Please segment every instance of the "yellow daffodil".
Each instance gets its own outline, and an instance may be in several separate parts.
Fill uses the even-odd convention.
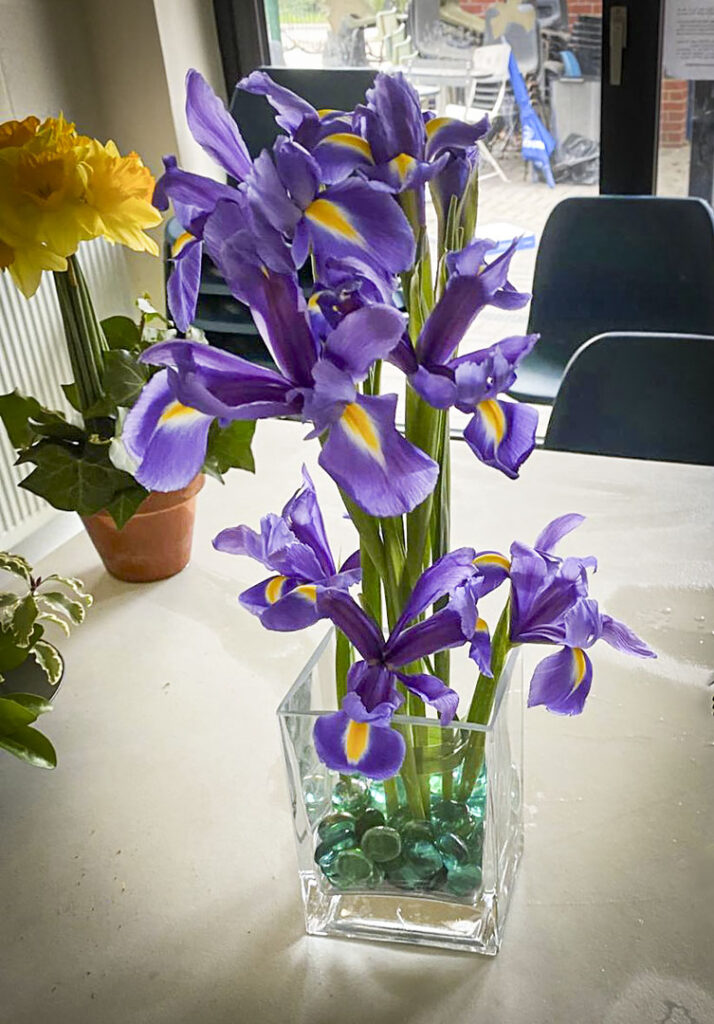
[[[100,233],[111,242],[117,242],[137,251],[146,251],[156,256],[159,252],[156,242],[142,230],[161,224],[162,216],[151,203],[154,187],[154,177],[135,152],[122,158],[114,142],[110,141],[104,146],[92,139],[87,148],[85,159],[89,173],[86,194],[86,199],[89,206],[98,216],[101,226]]]
[[[80,242],[100,236],[133,249],[158,255],[158,246],[143,230],[160,224],[162,215],[150,204],[154,186],[153,176],[134,152],[123,158],[112,141],[104,146],[96,140],[78,134],[73,124],[61,116],[41,122],[35,117],[0,124],[0,269],[8,269],[20,290],[29,297],[37,289],[43,270],[66,270],[66,258],[76,252]]]

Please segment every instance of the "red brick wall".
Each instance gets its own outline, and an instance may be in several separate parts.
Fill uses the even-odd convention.
[[[568,12],[569,24],[571,28],[579,16],[583,15],[592,16],[602,16],[602,0],[569,0],[568,5]]]
[[[675,147],[682,146],[686,141],[686,129],[688,94],[688,82],[675,79],[665,79],[662,84],[660,116],[660,144],[664,147]]]

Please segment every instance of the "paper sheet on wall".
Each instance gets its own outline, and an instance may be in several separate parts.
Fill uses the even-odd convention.
[[[666,0],[665,9],[664,69],[667,74],[675,78],[697,80],[714,80],[714,0]]]

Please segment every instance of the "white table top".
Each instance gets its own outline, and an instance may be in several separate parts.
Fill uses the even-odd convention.
[[[714,472],[704,468],[535,452],[516,484],[477,464],[463,443],[454,445],[454,544],[505,548],[514,537],[530,542],[547,521],[565,511],[581,511],[590,517],[562,550],[601,558],[593,594],[659,651],[658,661],[641,662],[597,645],[593,689],[583,716],[566,720],[534,708],[526,717],[526,847],[501,953],[495,958],[305,936],[275,708],[325,627],[301,634],[269,634],[235,603],[236,593],[261,577],[258,565],[212,551],[209,540],[221,528],[277,511],[298,483],[301,460],[313,464],[315,445],[301,443],[304,427],[268,422],[257,427],[257,476],[234,472],[225,488],[209,480],[200,498],[193,562],[179,577],[153,585],[125,585],[107,576],[83,533],[64,545],[44,566],[82,577],[97,598],[86,624],[65,645],[67,672],[54,712],[42,723],[58,749],[60,767],[53,773],[34,770],[3,754],[0,766],[0,1024],[293,1024],[355,1024],[409,1021],[418,1024],[646,1024],[714,1021],[712,861],[712,668],[714,664]],[[315,472],[331,534],[349,554],[350,534],[329,479]]]

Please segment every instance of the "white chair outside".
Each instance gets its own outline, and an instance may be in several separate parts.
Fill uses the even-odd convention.
[[[475,50],[472,58],[465,104],[446,104],[445,115],[472,123],[479,122],[486,114],[492,124],[498,115],[504,100],[509,79],[509,72],[508,68],[511,49],[507,43],[498,43],[480,47]],[[493,172],[482,176],[485,178],[497,176],[508,182],[508,177],[484,141],[480,140],[478,144],[479,150],[484,159],[492,166]]]

